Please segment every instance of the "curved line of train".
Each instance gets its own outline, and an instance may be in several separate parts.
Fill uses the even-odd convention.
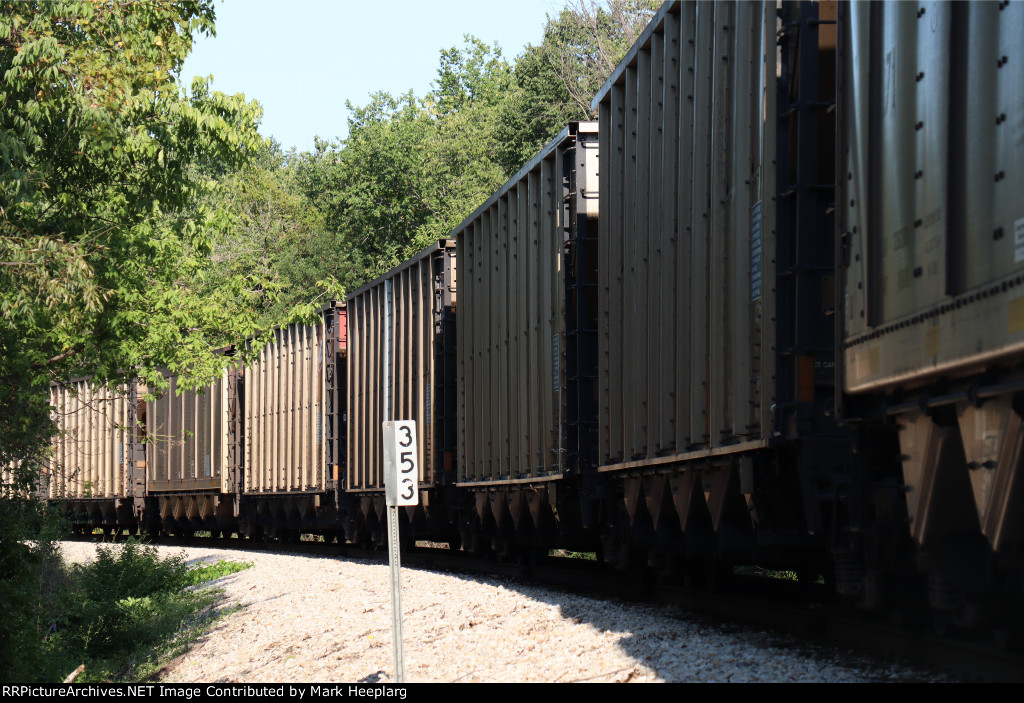
[[[1024,3],[843,3],[781,2],[666,3],[593,101],[599,120],[571,124],[451,233],[449,237],[323,311],[318,325],[282,327],[254,365],[232,368],[203,394],[175,392],[145,403],[140,388],[115,397],[84,382],[52,389],[63,432],[46,491],[63,498],[75,524],[169,532],[210,531],[282,538],[312,531],[359,543],[385,540],[381,426],[387,404],[394,418],[418,421],[421,504],[402,510],[406,534],[476,551],[525,552],[560,547],[595,551],[625,569],[648,565],[701,578],[733,565],[752,564],[823,577],[867,607],[909,597],[970,626],[993,626],[1024,604],[1024,74]]]

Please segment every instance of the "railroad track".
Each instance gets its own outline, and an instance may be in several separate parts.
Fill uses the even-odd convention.
[[[803,584],[766,577],[732,576],[715,591],[692,588],[619,574],[595,562],[575,559],[553,559],[542,565],[523,565],[480,562],[457,556],[411,554],[403,557],[403,565],[420,564],[434,568],[457,569],[521,579],[578,592],[589,587],[591,594],[668,606],[677,606],[706,615],[723,623],[751,623],[796,634],[814,643],[849,646],[881,659],[903,659],[934,669],[947,671],[952,676],[963,681],[1024,682],[1024,652],[1021,648],[1005,649],[992,643],[941,637],[928,630],[928,623],[918,622],[904,626],[894,625],[888,617],[870,615],[845,604],[837,603],[824,586]]]
[[[880,662],[900,659],[935,670],[944,671],[957,680],[981,682],[1024,682],[1024,647],[999,647],[996,643],[937,636],[921,618],[908,617],[904,624],[895,624],[890,617],[872,615],[835,601],[822,584],[806,584],[761,576],[733,575],[711,590],[662,581],[649,574],[640,578],[634,570],[623,575],[594,560],[552,557],[531,563],[482,558],[445,548],[420,546],[402,554],[402,567],[504,578],[598,597],[680,608],[708,618],[722,627],[754,625],[794,634],[811,646],[841,646],[855,649],[860,656],[878,658]],[[341,558],[387,563],[388,551],[316,541],[283,543],[230,539],[164,537],[159,544],[172,547],[192,547]],[[97,541],[99,536],[79,537],[75,541]],[[127,536],[107,537],[103,540],[125,541]]]

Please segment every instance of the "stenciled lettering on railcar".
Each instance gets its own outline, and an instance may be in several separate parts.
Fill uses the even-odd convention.
[[[891,239],[893,243],[893,249],[896,251],[906,248],[913,242],[913,234],[912,229],[908,226],[900,229],[893,232]]]
[[[897,277],[897,289],[900,290],[910,287],[913,281],[912,273],[912,269],[910,266],[906,266],[896,271]]]

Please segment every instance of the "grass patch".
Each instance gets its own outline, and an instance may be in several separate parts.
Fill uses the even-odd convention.
[[[155,674],[169,659],[187,650],[189,644],[204,633],[217,618],[226,613],[214,609],[222,594],[219,590],[195,587],[225,575],[245,569],[252,565],[226,561],[189,567],[182,556],[159,557],[156,548],[131,540],[121,545],[100,546],[95,562],[65,568],[57,597],[61,606],[45,638],[48,659],[55,669],[40,678],[51,681],[55,670],[60,679],[84,662],[85,669],[75,682],[106,681],[140,681]]]

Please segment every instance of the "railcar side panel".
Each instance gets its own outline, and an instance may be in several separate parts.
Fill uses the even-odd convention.
[[[234,394],[233,386],[238,373],[233,369],[225,371],[222,377],[199,392],[190,390],[179,391],[176,376],[165,374],[170,387],[162,395],[146,404],[146,447],[147,487],[150,492],[204,490],[229,491],[230,401]]]
[[[970,3],[963,5],[938,2],[913,5],[899,3],[843,5],[842,25],[847,46],[841,73],[840,232],[844,244],[843,317],[844,381],[847,392],[887,391],[921,385],[944,376],[975,373],[1024,353],[1024,295],[1020,292],[1024,265],[1024,201],[1019,197],[1024,179],[1024,53],[1017,38],[1024,27],[1024,6],[1018,3]]]
[[[87,379],[51,387],[51,402],[56,416],[58,433],[54,440],[55,452],[51,462],[49,493],[50,499],[112,499],[131,498],[134,488],[129,477],[129,470],[134,463],[133,447],[137,441],[132,432],[135,421],[135,389],[132,384],[113,390],[105,386],[95,386]]]
[[[759,255],[775,209],[764,173],[772,168],[775,147],[765,95],[774,91],[776,43],[765,38],[770,17],[774,36],[774,14],[766,5],[753,3],[668,3],[596,100],[610,148],[602,149],[600,170],[609,186],[602,190],[600,354],[600,464],[608,468],[702,451],[722,452],[735,445],[767,440],[760,409],[771,405],[775,390],[761,356],[771,343],[758,318],[773,271],[773,257],[765,254],[753,262],[755,229]]]
[[[313,325],[294,324],[275,330],[273,339],[261,350],[258,359],[245,369],[246,411],[244,429],[245,462],[244,491],[247,495],[320,491],[327,488],[322,424],[325,374],[330,342],[326,339],[323,319]]]
[[[998,592],[1019,594],[1019,565],[1002,558],[1024,547],[1024,487],[1020,478],[1022,361],[1024,357],[1024,167],[1024,51],[1018,39],[1024,28],[1024,3],[865,3],[841,4],[842,58],[839,81],[840,142],[839,146],[842,309],[844,416],[864,434],[889,432],[898,442],[899,454],[889,470],[900,479],[907,520],[895,533],[913,543],[914,569],[927,574],[932,607],[957,613],[964,603],[991,602]]]
[[[348,427],[349,446],[345,488],[352,492],[372,491],[383,496],[384,485],[382,427],[388,407],[390,419],[407,419],[417,421],[421,489],[427,489],[444,483],[446,458],[454,443],[454,425],[445,418],[448,395],[456,392],[445,372],[445,348],[454,343],[455,330],[450,322],[455,310],[456,274],[453,243],[441,240],[400,266],[352,293],[348,300],[348,320],[353,334],[349,354],[349,416]]]
[[[566,294],[566,250],[582,247],[577,235],[596,214],[569,202],[572,196],[585,202],[597,188],[595,166],[577,168],[576,162],[594,154],[597,131],[595,123],[580,123],[567,129],[452,232],[464,278],[460,299],[458,360],[464,375],[459,410],[460,440],[458,460],[460,485],[561,477],[568,435],[564,425],[567,381],[565,367],[571,345],[566,333],[566,307],[581,308],[578,298],[594,295],[593,285],[573,279],[575,292],[568,304]],[[581,405],[591,412],[597,398],[575,398],[570,402],[576,413]],[[480,392],[489,386],[498,393]],[[570,193],[573,178],[576,190]]]

